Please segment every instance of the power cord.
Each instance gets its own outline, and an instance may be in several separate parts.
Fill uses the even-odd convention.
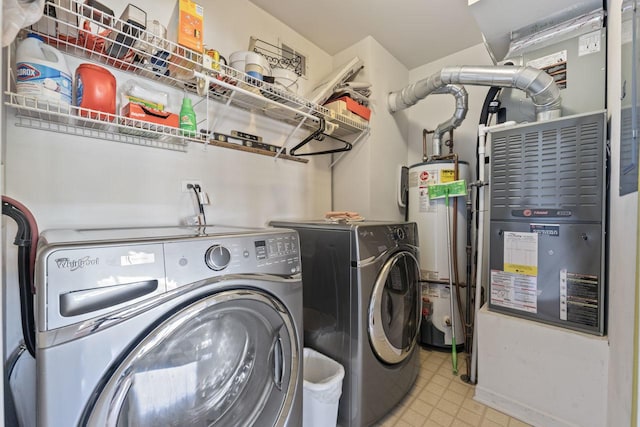
[[[18,229],[14,242],[18,249],[18,275],[20,302],[20,306],[22,329],[25,345],[31,356],[36,357],[36,333],[34,307],[34,295],[35,291],[34,282],[34,269],[35,253],[38,237],[38,230],[35,219],[29,210],[22,204],[6,196],[2,196],[2,214],[11,218],[16,222]]]
[[[195,195],[197,204],[198,204],[199,212],[202,217],[203,223],[202,225],[206,225],[206,223],[207,223],[203,204],[201,200],[201,196],[202,190],[200,185],[198,184],[193,184],[189,183],[188,185],[187,183],[187,188],[193,190]]]

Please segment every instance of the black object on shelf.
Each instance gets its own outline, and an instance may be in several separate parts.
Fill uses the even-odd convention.
[[[294,71],[298,76],[302,76],[304,73],[304,64],[301,56],[291,49],[281,46],[277,46],[263,40],[250,36],[249,51],[253,51],[261,55],[266,58],[272,68],[273,67],[288,69]]]
[[[324,133],[326,129],[324,118],[319,117],[319,127],[302,141],[290,150],[289,153],[292,156],[306,156],[328,154],[342,152],[351,150],[352,144],[349,142],[334,136]],[[324,142],[326,138],[343,143],[343,147],[308,153],[302,153],[296,154],[296,151],[302,147],[314,141]]]

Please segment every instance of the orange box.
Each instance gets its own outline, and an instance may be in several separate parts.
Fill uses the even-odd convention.
[[[170,21],[168,35],[172,34],[177,29],[177,43],[182,46],[200,53],[204,51],[203,37],[204,19],[204,14],[203,7],[191,0],[179,0]]]
[[[335,99],[338,101],[344,101],[348,110],[354,113],[368,121],[370,120],[371,110],[355,101],[349,97],[346,96]]]
[[[152,109],[140,104],[132,103],[128,103],[122,110],[122,115],[128,118],[135,119],[152,123],[165,126],[179,128],[179,116],[176,114]]]

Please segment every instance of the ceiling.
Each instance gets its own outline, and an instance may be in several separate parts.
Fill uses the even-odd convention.
[[[482,37],[479,29],[467,6],[469,0],[404,0],[398,1],[378,0],[249,0],[254,4],[286,24],[328,53],[333,55],[370,35],[376,40],[409,69],[422,65],[482,42]]]

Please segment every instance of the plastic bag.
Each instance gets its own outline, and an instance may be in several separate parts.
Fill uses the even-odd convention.
[[[2,47],[5,47],[12,43],[21,28],[29,26],[37,22],[43,16],[44,10],[45,0],[3,0],[3,22]]]

